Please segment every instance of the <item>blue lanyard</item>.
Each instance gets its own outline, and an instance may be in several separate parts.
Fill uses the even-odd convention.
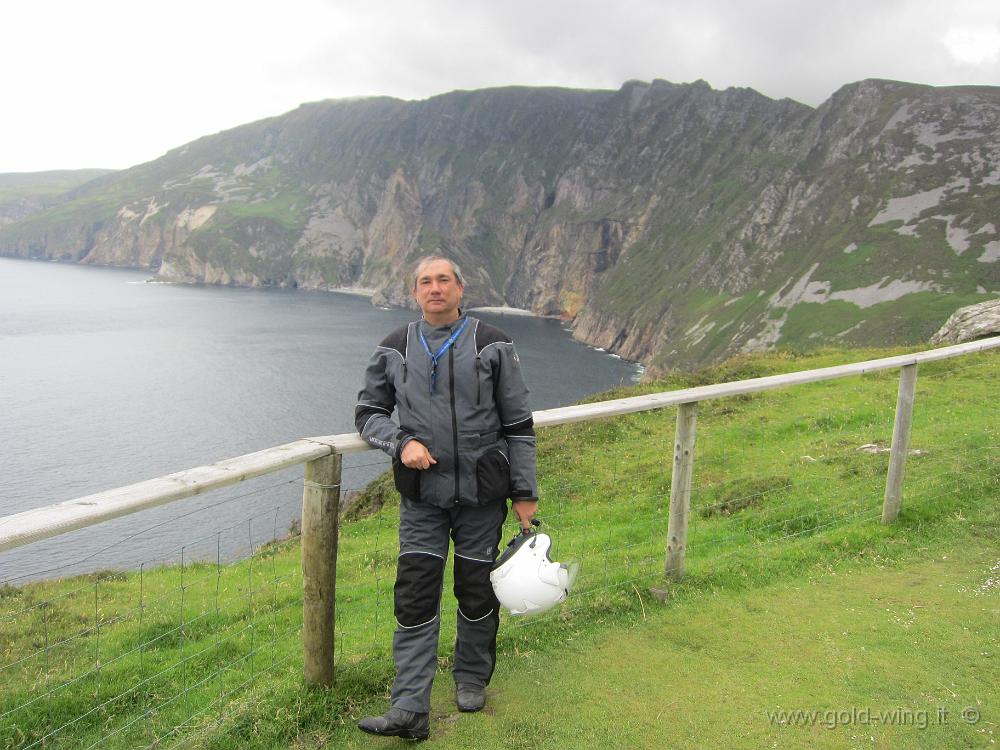
[[[440,359],[455,342],[464,329],[468,321],[467,316],[460,325],[444,343],[437,352],[436,354],[432,354],[426,339],[422,331],[418,329],[419,338],[432,363],[430,379],[430,392],[434,393],[436,385],[437,366]]]

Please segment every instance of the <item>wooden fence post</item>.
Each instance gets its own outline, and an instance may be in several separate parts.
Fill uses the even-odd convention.
[[[907,458],[917,375],[917,364],[902,366],[901,372],[887,480],[883,506],[882,523],[887,524],[894,522],[897,517],[902,497],[902,488],[905,470],[905,463]]]
[[[334,678],[335,601],[338,525],[342,456],[335,453],[306,463],[303,495],[301,551],[303,578],[303,623],[304,679],[309,686],[331,686]]]
[[[692,482],[698,401],[679,404],[677,417],[673,463],[665,572],[667,577],[678,581],[683,577],[691,486]]]

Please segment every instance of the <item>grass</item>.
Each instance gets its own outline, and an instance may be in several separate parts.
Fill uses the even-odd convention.
[[[447,689],[440,689],[436,705],[446,707],[437,721],[434,747],[628,747],[632,748],[705,747],[981,747],[994,737],[998,713],[996,597],[983,594],[984,578],[999,557],[982,539],[979,547],[942,547],[907,565],[850,561],[811,569],[800,579],[752,589],[687,592],[664,607],[652,606],[634,622],[603,635],[575,640],[554,652],[520,659],[491,693],[490,714],[469,720],[452,716]],[[960,713],[970,707],[979,712],[980,722],[963,721]],[[897,725],[867,718],[897,712]],[[344,734],[344,747],[364,746]],[[525,714],[525,706],[546,707]]]
[[[996,353],[921,366],[917,396],[904,499],[899,522],[888,527],[878,523],[888,454],[858,452],[861,444],[889,444],[898,377],[882,373],[700,404],[685,580],[666,586],[662,578],[674,424],[672,410],[546,429],[539,434],[543,521],[556,540],[555,557],[584,562],[576,592],[556,614],[528,620],[506,620],[498,643],[499,662],[488,712],[472,717],[453,713],[449,674],[441,673],[435,687],[433,747],[522,747],[806,746],[925,747],[982,745],[997,723],[997,589],[981,589],[996,555],[1000,524]],[[308,690],[301,683],[301,586],[297,538],[268,545],[240,564],[201,562],[134,573],[111,572],[0,590],[0,719],[0,748],[23,748],[72,721],[45,741],[45,747],[114,747],[185,744],[209,748],[370,747],[353,725],[362,713],[383,710],[392,673],[390,651],[397,509],[388,503],[372,516],[343,524],[338,559],[337,686],[331,691]],[[785,726],[770,723],[765,711],[963,707],[977,704],[984,722],[931,727]],[[613,397],[810,368],[900,352],[829,350],[806,355],[783,353],[737,359],[701,373],[671,377],[603,395]],[[446,592],[438,663],[448,669],[455,622],[453,598]],[[651,587],[668,591],[663,603],[650,594]]]
[[[952,294],[945,296],[930,292],[919,292],[906,295],[896,300],[879,303],[864,309],[846,301],[835,300],[824,303],[801,303],[788,310],[788,318],[781,330],[781,345],[805,348],[816,346],[842,336],[846,343],[862,343],[887,334],[899,340],[926,340],[933,334],[955,309],[993,299],[993,294]]]
[[[291,232],[299,232],[304,228],[305,222],[302,214],[303,210],[308,204],[308,196],[303,193],[288,191],[279,193],[274,197],[268,200],[250,203],[232,202],[225,204],[224,209],[225,213],[235,221],[242,219],[250,219],[269,220]],[[228,227],[225,221],[220,221],[219,225],[224,228]]]
[[[25,173],[0,173],[0,207],[22,201],[27,197],[34,199],[59,196],[88,181],[110,173],[114,170],[98,169],[81,169],[79,170],[61,170]]]

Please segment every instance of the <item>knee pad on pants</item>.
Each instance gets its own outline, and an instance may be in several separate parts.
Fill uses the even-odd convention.
[[[492,563],[455,556],[454,592],[458,602],[460,612],[466,619],[474,621],[485,617],[498,609],[499,603],[495,595],[489,578],[492,567]]]
[[[399,556],[396,581],[394,588],[394,613],[398,624],[404,627],[416,627],[432,621],[437,615],[444,564],[444,560],[434,555],[423,553],[404,553]]]

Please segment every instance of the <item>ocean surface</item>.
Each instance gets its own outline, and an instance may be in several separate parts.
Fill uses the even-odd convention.
[[[378,341],[392,329],[416,317],[411,311],[377,309],[367,298],[347,294],[147,283],[149,273],[0,258],[0,517],[110,489],[311,436],[353,432],[353,408],[367,360]],[[178,561],[235,559],[288,532],[301,506],[302,466],[0,554],[0,584],[106,569],[133,568]],[[483,312],[476,315],[505,329],[515,340],[536,410],[569,404],[589,394],[637,379],[639,367],[574,341],[560,321]],[[344,489],[360,488],[386,468],[388,459],[379,452],[345,456]]]

